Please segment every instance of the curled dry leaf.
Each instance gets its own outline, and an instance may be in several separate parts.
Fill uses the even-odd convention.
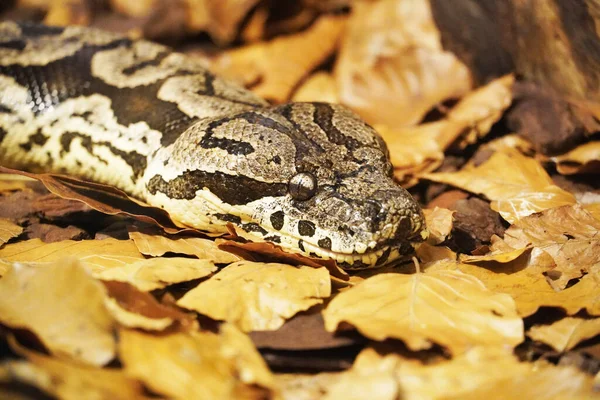
[[[103,240],[90,240],[76,241],[68,240],[46,244],[37,238],[7,245],[0,249],[0,259],[10,262],[22,262],[32,264],[49,263],[58,261],[68,256],[76,258],[80,261],[94,273],[99,273],[110,268],[119,267],[144,259],[132,241],[108,238]]]
[[[515,222],[505,233],[505,242],[514,248],[522,248],[531,245],[540,249],[549,254],[556,264],[552,275],[553,283],[558,289],[563,289],[571,279],[578,278],[595,266],[600,266],[600,222],[579,205],[573,205],[549,209],[523,218]]]
[[[269,42],[254,44],[226,52],[215,60],[212,68],[217,74],[250,85],[259,81],[253,88],[254,92],[264,98],[278,102],[288,100],[293,89],[303,78],[332,54],[342,33],[346,20],[345,16],[322,16],[306,31],[274,39]]]
[[[208,332],[199,332],[179,333],[157,336],[130,330],[120,330],[119,350],[120,358],[128,375],[135,377],[155,392],[177,399],[213,399],[244,398],[257,390],[249,385],[255,385],[267,390],[273,390],[274,384],[273,378],[264,362],[252,344],[249,338],[230,325],[225,324],[218,335]]]
[[[339,103],[336,84],[334,77],[329,73],[320,71],[307,78],[295,92],[292,98],[292,101],[299,102],[320,102]]]
[[[148,331],[163,331],[174,323],[174,320],[168,317],[158,318],[151,318],[127,310],[121,307],[115,299],[108,298],[105,303],[106,307],[116,321],[122,326],[128,328],[137,328]]]
[[[546,277],[539,271],[544,268],[537,265],[547,263],[549,257],[546,253],[540,252],[527,268],[512,273],[498,272],[468,264],[461,264],[454,262],[440,262],[432,265],[428,270],[457,270],[475,277],[482,281],[488,289],[494,292],[508,294],[514,299],[518,313],[522,317],[527,317],[537,312],[540,307],[551,307],[564,309],[569,315],[573,315],[584,309],[592,316],[600,316],[600,293],[598,289],[600,285],[600,271],[596,268],[582,278],[574,285],[559,292],[555,291],[548,282]]]
[[[594,399],[592,378],[573,367],[561,367],[541,362],[535,363],[520,362],[509,352],[478,347],[450,360],[425,365],[415,360],[405,359],[393,353],[382,356],[369,347],[359,354],[352,369],[344,373],[327,394],[325,400],[363,398],[388,400],[400,397],[407,400],[428,399],[505,399],[515,398],[556,399]],[[363,397],[353,395],[362,391],[367,387],[373,389]]]
[[[1,245],[7,242],[12,238],[19,236],[23,232],[23,228],[7,219],[0,218],[0,245]]]
[[[19,190],[29,190],[36,181],[34,179],[24,176],[15,174],[5,173],[0,173],[0,193]]]
[[[422,263],[428,265],[440,261],[444,261],[448,262],[448,260],[453,261],[457,260],[457,254],[446,246],[434,246],[429,244],[425,242],[420,245],[415,251],[418,258]]]
[[[509,75],[495,80],[484,86],[468,94],[450,110],[442,120],[423,124],[412,127],[390,127],[380,124],[376,125],[377,130],[383,137],[390,151],[390,158],[396,170],[395,174],[398,179],[402,179],[406,174],[417,174],[424,171],[431,171],[439,166],[444,158],[444,151],[461,136],[463,143],[471,143],[476,139],[488,133],[492,125],[500,119],[504,110],[511,104],[512,99],[510,89],[515,78]]]
[[[191,255],[201,259],[209,260],[215,263],[221,263],[226,264],[241,260],[240,257],[226,251],[221,250],[213,240],[195,237],[176,237],[172,238],[156,234],[149,234],[138,231],[131,231],[129,236],[142,254],[153,256],[161,256],[169,252],[179,254]]]
[[[427,228],[429,232],[429,236],[427,240],[427,243],[434,245],[441,243],[449,236],[452,230],[452,220],[453,211],[444,208],[436,207],[433,209],[424,209],[423,211],[425,218]]]
[[[560,206],[574,204],[576,201],[574,196],[555,185],[552,180],[540,164],[535,160],[525,156],[514,150],[508,150],[504,152],[496,152],[484,163],[476,167],[468,166],[457,172],[451,173],[429,173],[423,174],[424,178],[437,182],[446,183],[477,194],[483,194],[492,201],[491,205],[492,209],[499,212],[503,218],[509,222],[513,223],[517,220],[533,213]]]
[[[123,192],[113,187],[96,183],[82,181],[68,176],[52,174],[35,174],[11,169],[0,166],[0,172],[25,176],[42,182],[49,191],[62,198],[81,201],[96,210],[109,215],[125,215],[146,222],[161,226],[167,233],[175,233],[190,229],[177,224],[171,220],[167,212],[163,209],[146,205],[128,196]]]
[[[535,325],[531,327],[527,333],[527,336],[534,340],[548,344],[556,350],[562,352],[570,350],[576,346],[581,342],[596,336],[600,334],[600,318],[592,318],[592,319],[577,317],[567,317],[548,325]]]
[[[453,54],[443,49],[440,34],[434,22],[429,3],[419,0],[398,1],[394,0],[384,0],[376,2],[354,2],[350,21],[343,41],[335,71],[341,102],[353,109],[373,125],[380,124],[395,128],[415,124],[435,105],[449,98],[460,97],[471,89],[472,84],[469,70]]]
[[[324,312],[326,330],[334,331],[344,322],[351,324],[367,337],[377,340],[392,338],[403,340],[411,350],[420,350],[430,348],[433,342],[447,347],[452,354],[459,354],[474,346],[481,345],[492,347],[515,346],[523,341],[523,323],[516,313],[514,301],[507,295],[496,293],[486,289],[482,282],[472,276],[456,271],[438,271],[411,275],[397,274],[381,274],[370,278],[335,297],[329,304]]]
[[[551,160],[556,163],[556,167],[559,173],[566,175],[584,173],[600,173],[600,141],[592,141],[583,144],[568,152],[559,156],[551,157]]]
[[[9,338],[9,343],[12,350],[27,359],[10,361],[0,364],[0,383],[23,383],[34,387],[53,397],[68,400],[80,400],[84,389],[85,397],[92,399],[113,399],[126,400],[143,399],[144,389],[139,382],[124,374],[123,370],[113,369],[106,369],[84,365],[46,356],[27,349],[19,345],[14,338]]]
[[[212,261],[175,257],[171,258],[155,258],[143,260],[117,267],[105,270],[95,274],[94,277],[106,281],[111,281],[128,282],[137,288],[142,291],[150,291],[163,288],[169,285],[189,281],[206,277],[212,274],[217,268]]]
[[[281,327],[286,319],[319,303],[331,295],[331,285],[328,271],[324,268],[296,267],[284,264],[268,263],[258,263],[247,261],[240,261],[225,268],[187,293],[177,302],[179,306],[196,311],[217,320],[224,320],[234,324],[244,331],[275,330]]]
[[[60,358],[70,359],[92,365],[105,365],[115,356],[115,340],[113,335],[114,321],[104,305],[106,293],[101,283],[93,279],[89,273],[75,260],[64,260],[43,267],[35,267],[19,264],[15,264],[0,281],[0,321],[5,325],[13,328],[28,329],[36,335],[52,354]]]

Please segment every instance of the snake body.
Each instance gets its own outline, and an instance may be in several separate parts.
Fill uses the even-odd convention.
[[[155,43],[127,38],[82,26],[61,28],[7,22],[0,24],[0,164],[13,168],[64,173],[114,186],[154,206],[165,208],[176,221],[209,232],[225,232],[228,223],[234,224],[252,239],[273,242],[287,251],[336,260],[343,268],[356,269],[382,265],[412,251],[413,244],[422,240],[425,230],[422,212],[409,193],[394,182],[386,146],[376,132],[348,109],[338,105],[319,103],[291,103],[273,107],[249,91],[212,75],[200,62]]]

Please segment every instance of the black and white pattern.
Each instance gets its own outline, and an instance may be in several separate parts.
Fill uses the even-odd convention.
[[[413,243],[421,241],[426,232],[421,211],[409,193],[393,182],[385,144],[373,129],[345,107],[322,103],[292,103],[273,108],[250,92],[212,75],[201,63],[158,44],[132,40],[88,28],[58,28],[0,23],[0,163],[8,167],[68,173],[114,186],[165,210],[182,223],[210,232],[225,232],[227,223],[234,223],[252,239],[271,241],[288,251],[337,260],[346,269],[379,266],[411,252]]]

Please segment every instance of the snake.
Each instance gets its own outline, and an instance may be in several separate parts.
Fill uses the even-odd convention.
[[[393,179],[393,169],[385,143],[375,130],[343,105],[318,102],[294,102],[272,105],[247,89],[212,74],[203,61],[156,43],[88,27],[75,26],[59,27],[9,21],[0,23],[0,165],[15,169],[60,173],[116,187],[134,198],[163,209],[178,223],[212,234],[226,233],[231,224],[250,241],[274,243],[286,252],[335,261],[347,270],[377,267],[408,256],[428,236],[423,213],[417,201]]]

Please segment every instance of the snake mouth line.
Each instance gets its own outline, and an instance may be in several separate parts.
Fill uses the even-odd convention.
[[[398,257],[398,251],[393,249],[391,246],[385,246],[375,251],[366,252],[361,254],[353,253],[354,254],[340,253],[325,249],[306,242],[304,244],[305,252],[311,256],[315,256],[326,259],[332,259],[339,263],[344,269],[362,269],[382,265],[388,260]]]

